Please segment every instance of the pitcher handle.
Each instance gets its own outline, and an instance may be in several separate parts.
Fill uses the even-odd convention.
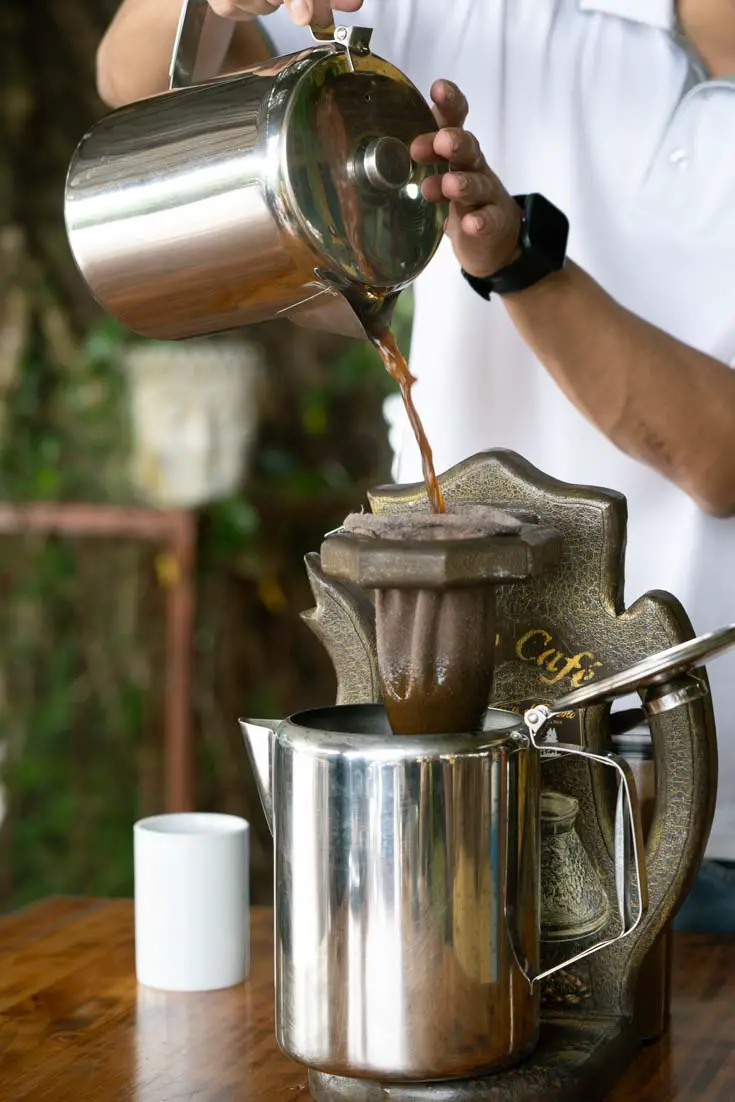
[[[646,913],[648,902],[648,888],[642,827],[637,792],[633,775],[626,761],[615,754],[598,754],[569,744],[537,742],[537,738],[553,719],[553,714],[547,708],[537,707],[527,712],[524,718],[532,746],[538,751],[577,757],[614,769],[618,780],[615,822],[615,840],[614,849],[616,892],[621,932],[614,937],[599,942],[529,979],[532,985],[629,936],[637,929]],[[631,917],[631,855],[633,859],[633,869],[638,905],[635,917]]]
[[[233,37],[236,21],[218,16],[211,9],[207,0],[183,0],[169,73],[169,90],[186,88],[216,76],[219,72]],[[206,75],[194,72],[203,60],[205,49],[207,53]]]
[[[211,10],[208,0],[183,0],[169,73],[169,90],[182,89],[217,76],[231,43],[237,21],[218,16]],[[320,44],[335,44],[346,51],[350,67],[354,72],[353,55],[363,55],[369,53],[373,30],[369,28],[337,26],[333,23],[325,27],[314,26],[310,28],[313,39]],[[204,65],[205,73],[194,74],[198,65],[202,67],[205,48],[208,55]]]

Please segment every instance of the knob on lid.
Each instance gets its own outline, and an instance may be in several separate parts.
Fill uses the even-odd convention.
[[[410,182],[413,171],[413,164],[408,147],[398,138],[386,136],[372,140],[355,160],[355,174],[357,178],[362,173],[366,182],[374,187],[384,191],[400,191]]]

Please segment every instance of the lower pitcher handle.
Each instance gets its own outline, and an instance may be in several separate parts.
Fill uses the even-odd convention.
[[[648,905],[648,887],[642,826],[636,786],[632,771],[625,760],[614,754],[598,754],[569,744],[537,742],[537,737],[553,718],[547,709],[536,708],[526,713],[525,720],[532,745],[537,751],[577,757],[614,769],[617,775],[617,793],[614,838],[615,879],[618,910],[621,926],[621,933],[586,948],[575,955],[529,979],[534,984],[629,936],[638,928],[646,913]],[[637,907],[634,917],[631,895],[631,870],[637,896]]]

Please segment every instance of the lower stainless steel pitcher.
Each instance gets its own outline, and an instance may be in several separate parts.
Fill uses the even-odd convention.
[[[545,708],[521,715],[489,709],[481,733],[446,736],[394,736],[381,706],[355,705],[308,712],[284,721],[241,723],[275,842],[276,1033],[286,1054],[321,1072],[394,1081],[451,1079],[490,1071],[521,1061],[536,1045],[539,1025],[540,867],[540,753],[535,738],[549,723]],[[553,752],[586,757],[615,769],[619,784],[616,856],[622,937],[637,927],[647,903],[635,785],[623,760],[553,743]]]

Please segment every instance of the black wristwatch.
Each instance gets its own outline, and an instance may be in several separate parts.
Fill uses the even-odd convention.
[[[565,215],[541,194],[532,194],[513,197],[524,213],[519,239],[521,254],[513,262],[489,277],[479,278],[470,275],[463,270],[464,277],[471,287],[485,300],[489,301],[493,293],[501,295],[525,290],[564,266],[569,232],[569,221]]]

